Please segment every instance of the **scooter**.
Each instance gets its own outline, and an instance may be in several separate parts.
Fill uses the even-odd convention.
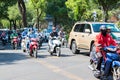
[[[38,51],[37,53],[38,47],[38,40],[35,38],[31,38],[30,41],[29,50],[29,54],[32,58],[33,57],[37,58],[37,55]]]
[[[58,57],[61,55],[61,42],[59,38],[58,37],[54,37],[49,41],[52,41],[48,44],[52,43],[51,47],[49,44],[48,52],[52,55],[55,53]]]
[[[3,47],[5,45],[6,45],[8,38],[7,36],[2,36],[1,38]]]
[[[61,40],[62,46],[67,47],[67,41],[65,37],[65,36],[61,38]]]
[[[112,46],[107,47],[103,48],[103,52],[104,50],[106,53],[106,59],[104,56],[104,58],[101,65],[101,71],[100,69],[101,74],[99,75],[96,74],[97,69],[96,69],[98,61],[97,55],[96,55],[95,51],[91,51],[90,55],[91,53],[90,65],[88,67],[92,70],[95,77],[98,78],[102,78],[103,74],[104,74],[104,70],[106,65],[106,61],[112,61],[111,67],[111,71],[109,71],[113,74],[110,76],[112,76],[114,80],[120,80],[120,57],[118,53],[115,52],[117,51],[116,47]]]
[[[18,45],[18,38],[17,37],[13,37],[13,49],[17,49]]]
[[[26,41],[24,37],[21,42],[21,50],[22,48],[23,52],[26,52],[26,48],[27,50],[26,45]]]

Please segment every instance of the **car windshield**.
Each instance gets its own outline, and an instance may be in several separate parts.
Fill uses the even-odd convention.
[[[111,29],[111,32],[120,32],[120,31],[115,25],[115,24],[110,23],[112,24],[96,24],[94,23],[92,24],[94,32],[100,32],[100,27],[101,25],[105,25],[106,27]]]

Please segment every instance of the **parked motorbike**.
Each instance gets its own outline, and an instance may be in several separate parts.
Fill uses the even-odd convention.
[[[13,43],[13,49],[17,49],[18,45],[18,38],[17,37],[13,37],[12,43],[13,41],[12,45]]]
[[[103,48],[103,51],[107,52],[106,53],[106,59],[104,56],[104,58],[101,65],[101,71],[100,69],[101,75],[97,75],[96,72],[98,70],[96,70],[98,59],[96,54],[94,50],[95,50],[94,47],[92,52],[91,50],[90,56],[91,54],[90,65],[88,67],[92,70],[95,77],[97,78],[101,78],[103,76],[104,72],[104,71],[106,64],[105,64],[107,60],[111,60],[112,62],[111,67],[111,71],[109,71],[113,74],[110,76],[112,76],[114,80],[120,80],[120,57],[118,53],[117,52],[116,54],[117,50],[115,46],[111,46]]]
[[[51,46],[49,45],[48,53],[49,52],[52,56],[54,53],[59,57],[61,53],[61,42],[59,38],[57,37],[53,37],[51,40],[52,45]]]
[[[33,57],[37,58],[37,55],[38,51],[37,53],[38,47],[38,40],[35,38],[31,38],[30,40],[29,51],[29,55]]]

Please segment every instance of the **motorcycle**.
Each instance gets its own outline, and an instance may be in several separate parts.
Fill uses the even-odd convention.
[[[17,49],[18,45],[18,38],[17,37],[13,37],[12,43],[13,41],[12,45],[13,43],[13,49]]]
[[[91,50],[90,57],[91,57],[90,61],[90,65],[88,67],[92,70],[95,77],[98,78],[102,78],[104,73],[104,70],[106,65],[106,61],[112,61],[110,73],[111,71],[112,75],[111,75],[114,80],[120,80],[120,57],[118,53],[117,52],[117,48],[114,46],[107,46],[109,47],[105,47],[104,46],[103,51],[106,52],[106,58],[105,56],[102,62],[100,72],[102,73],[100,75],[96,74],[97,68],[96,70],[98,60],[97,56],[94,50],[96,49],[94,47],[92,52]]]
[[[61,40],[62,46],[67,47],[67,41],[65,37],[65,36],[61,38]]]
[[[5,45],[6,45],[8,38],[7,36],[2,36],[1,38],[3,47]]]
[[[53,37],[50,41],[52,41],[48,44],[53,44],[51,46],[49,45],[48,51],[52,56],[54,52],[58,57],[59,57],[61,53],[61,42],[59,38],[57,37]]]
[[[23,52],[26,52],[26,48],[27,50],[26,45],[26,41],[24,37],[21,42],[21,50],[22,48]]]
[[[37,53],[38,47],[38,40],[35,38],[31,38],[30,40],[29,51],[29,55],[33,57],[37,58],[37,55],[38,51]]]

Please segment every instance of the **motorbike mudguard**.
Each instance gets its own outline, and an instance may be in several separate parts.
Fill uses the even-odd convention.
[[[35,45],[33,45],[33,49],[37,49],[37,46]]]
[[[119,68],[120,66],[120,61],[113,61],[112,63],[112,67],[118,66]]]

